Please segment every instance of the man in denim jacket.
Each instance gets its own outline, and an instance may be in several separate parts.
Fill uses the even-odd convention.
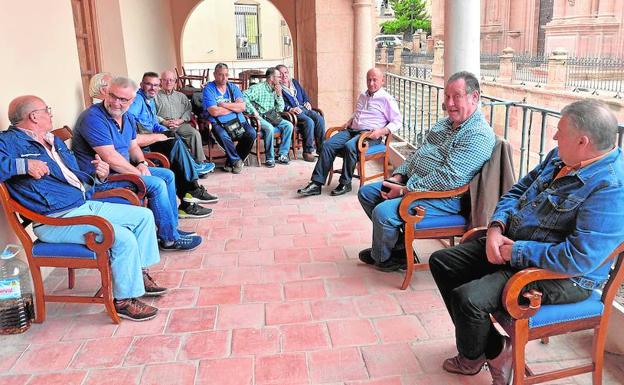
[[[573,276],[568,279],[538,281],[529,285],[528,289],[536,289],[543,293],[542,304],[574,303],[588,298],[592,291],[607,279],[610,266],[602,263],[613,249],[624,239],[624,161],[621,149],[615,146],[618,127],[616,118],[604,103],[594,100],[582,100],[565,106],[554,137],[559,147],[550,152],[544,161],[516,184],[501,198],[491,219],[486,238],[436,252],[430,258],[431,271],[455,326],[458,355],[445,361],[443,367],[446,371],[469,375],[476,374],[487,360],[494,385],[507,384],[511,374],[511,344],[496,332],[488,315],[502,309],[501,296],[505,284],[515,272],[528,267],[536,267]]]
[[[0,182],[5,182],[12,198],[30,210],[46,216],[67,218],[85,215],[96,215],[107,219],[113,227],[115,238],[111,250],[110,257],[116,310],[120,317],[137,321],[143,321],[156,317],[157,309],[139,300],[140,296],[160,296],[168,290],[155,284],[147,271],[147,267],[160,261],[153,215],[147,208],[89,200],[93,191],[92,185],[106,179],[109,173],[109,165],[96,156],[92,162],[94,174],[82,173],[73,154],[60,139],[51,134],[52,124],[51,108],[40,98],[28,95],[16,98],[9,105],[9,119],[12,125],[0,135]],[[84,235],[86,231],[95,231],[92,226],[83,225],[57,226],[34,224],[33,231],[40,240],[51,243],[85,243]]]

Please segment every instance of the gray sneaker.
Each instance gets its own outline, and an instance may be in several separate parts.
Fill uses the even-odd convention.
[[[244,165],[242,160],[238,160],[233,164],[232,169],[232,173],[236,174],[240,174],[242,171]]]
[[[280,155],[277,159],[277,163],[284,164],[284,165],[288,165],[290,161],[288,155]]]
[[[191,203],[185,206],[181,205],[178,209],[178,214],[179,218],[204,218],[209,217],[212,213],[212,209],[204,207],[194,203]]]

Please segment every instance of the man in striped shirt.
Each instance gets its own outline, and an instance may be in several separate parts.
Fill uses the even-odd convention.
[[[373,223],[372,248],[361,251],[359,257],[361,261],[375,266],[381,271],[393,271],[405,268],[406,264],[402,228],[404,224],[399,215],[399,206],[403,195],[412,191],[443,191],[457,188],[468,183],[490,157],[495,144],[495,135],[479,109],[480,88],[477,78],[469,72],[458,72],[449,78],[444,90],[447,117],[437,122],[427,135],[423,144],[413,153],[394,172],[392,177],[385,181],[366,185],[359,189],[358,198],[364,210]],[[460,210],[460,198],[444,198],[442,199],[423,199],[413,202],[410,209],[420,206],[425,208],[427,217],[457,214]]]

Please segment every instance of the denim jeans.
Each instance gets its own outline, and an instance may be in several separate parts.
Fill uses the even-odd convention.
[[[274,147],[274,133],[277,129],[281,134],[281,142],[278,155],[288,155],[291,144],[293,129],[292,123],[284,119],[275,127],[261,117],[259,116],[265,148],[266,160],[272,160],[275,158]]]
[[[246,122],[242,123],[245,132],[241,138],[239,138],[236,146],[232,140],[232,139],[222,126],[216,123],[212,123],[212,132],[219,145],[223,148],[229,163],[231,165],[240,160],[244,160],[250,152],[256,139],[256,132],[250,124]]]
[[[315,111],[302,108],[302,112],[296,115],[298,120],[303,123],[303,128],[302,132],[304,143],[303,148],[304,152],[312,153],[315,149],[320,155],[324,138],[325,130],[325,118]]]
[[[195,189],[197,185],[198,175],[195,168],[196,164],[184,142],[177,135],[175,139],[171,139],[164,141],[154,143],[149,146],[149,150],[161,153],[169,159],[171,170],[175,176],[175,191],[180,199],[189,191]]]
[[[352,179],[356,164],[358,160],[358,156],[357,143],[359,139],[361,131],[346,129],[340,131],[324,142],[312,175],[311,180],[322,185],[325,184],[329,171],[333,165],[334,160],[339,154],[344,156],[343,162],[342,171],[339,181],[342,185],[350,184]],[[377,144],[381,142],[381,138],[369,141],[370,144]]]
[[[370,256],[378,262],[382,262],[390,258],[392,250],[403,248],[402,230],[404,223],[399,214],[399,207],[402,198],[400,197],[388,200],[383,199],[380,194],[381,190],[382,182],[377,182],[362,186],[359,190],[358,194],[358,198],[362,207],[367,215],[371,220],[373,224],[372,251]],[[446,198],[442,199],[426,199],[414,201],[410,206],[411,211],[417,206],[425,208],[427,216],[441,216],[457,214],[460,210],[460,200],[453,198]]]
[[[142,269],[158,263],[160,259],[153,216],[147,208],[128,205],[94,201],[87,201],[82,205],[63,215],[64,218],[74,217],[84,215],[96,215],[106,219],[112,224],[115,236],[110,255],[110,262],[113,285],[112,289],[115,298],[120,299],[140,297],[144,294],[144,285],[142,277]],[[56,226],[42,225],[33,229],[36,236],[43,242],[56,243],[70,243],[85,244],[84,232],[91,231],[101,234],[97,228],[87,225]]]
[[[164,241],[176,241],[180,236],[177,230],[178,224],[178,219],[177,204],[175,188],[175,177],[172,171],[168,169],[153,167],[148,167],[152,176],[141,176],[146,185],[148,202],[148,207],[152,212],[156,223],[158,238]],[[127,187],[130,183],[121,181],[122,182],[108,182],[101,184],[95,186],[95,191],[101,191],[119,187]]]
[[[457,351],[469,359],[475,359],[485,352],[486,358],[493,358],[500,350],[501,339],[490,321],[489,314],[502,310],[501,294],[509,278],[518,270],[507,265],[496,265],[488,262],[485,250],[485,238],[434,252],[429,260],[432,275],[439,289],[455,327]],[[523,292],[535,289],[543,293],[542,304],[557,304],[578,302],[589,297],[592,291],[578,286],[568,278],[558,280],[547,280],[532,282],[524,288]]]

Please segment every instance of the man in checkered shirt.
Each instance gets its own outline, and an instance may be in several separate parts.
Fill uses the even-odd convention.
[[[477,78],[469,72],[457,72],[448,79],[444,92],[447,117],[437,122],[427,135],[422,145],[413,153],[394,172],[393,176],[385,181],[366,185],[360,188],[358,198],[364,210],[373,223],[372,248],[361,251],[359,257],[361,261],[375,266],[381,271],[393,271],[405,268],[406,264],[402,228],[404,224],[399,215],[399,207],[403,194],[412,191],[443,191],[457,188],[468,183],[490,157],[495,146],[495,135],[479,108],[480,87]],[[443,198],[441,199],[422,199],[412,203],[410,209],[420,206],[425,208],[427,217],[457,214],[460,210],[460,198]]]

